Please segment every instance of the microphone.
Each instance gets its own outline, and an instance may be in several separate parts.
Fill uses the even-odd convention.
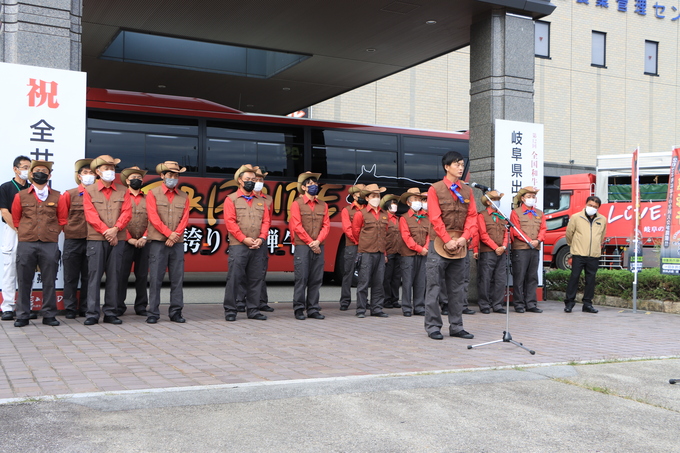
[[[471,182],[470,184],[469,182],[469,186],[480,189],[481,190],[484,192],[491,191],[492,189],[484,185],[479,184],[475,182]]]

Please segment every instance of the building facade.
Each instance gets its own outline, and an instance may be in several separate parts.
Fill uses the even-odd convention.
[[[597,155],[629,153],[639,145],[642,153],[670,151],[674,145],[679,145],[680,107],[680,0],[664,0],[652,2],[641,0],[554,0],[557,9],[542,21],[535,21],[535,122],[545,124],[545,178],[594,170]],[[467,47],[316,105],[311,110],[312,118],[451,131],[469,129],[469,48]]]

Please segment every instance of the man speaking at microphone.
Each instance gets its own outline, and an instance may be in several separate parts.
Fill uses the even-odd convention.
[[[442,165],[446,174],[443,180],[432,185],[428,191],[429,216],[435,233],[429,245],[426,267],[427,283],[425,306],[425,329],[431,339],[442,340],[443,336],[440,331],[443,325],[440,308],[438,302],[440,290],[448,294],[449,328],[450,336],[468,339],[475,337],[463,328],[462,314],[464,298],[465,259],[468,249],[468,241],[475,236],[477,228],[477,214],[472,190],[460,181],[465,167],[465,161],[459,153],[452,151],[442,157]],[[445,287],[440,287],[440,282],[445,282]]]

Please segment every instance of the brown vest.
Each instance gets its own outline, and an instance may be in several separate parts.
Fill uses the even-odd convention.
[[[65,239],[87,239],[87,224],[84,213],[83,194],[85,189],[80,187],[80,186],[67,191],[70,197],[70,207],[68,215],[68,223],[64,227]]]
[[[364,218],[364,224],[360,232],[359,236],[358,253],[377,253],[375,252],[386,253],[387,214],[381,211],[378,212],[378,218],[375,217],[373,209],[366,208],[361,210],[357,215],[361,214]]]
[[[360,211],[356,210],[353,205],[350,205],[345,207],[342,209],[347,210],[347,211],[349,215],[350,224],[350,226],[352,222],[355,214]],[[345,235],[345,246],[352,246],[356,245]]]
[[[259,237],[266,207],[265,201],[255,195],[252,201],[252,206],[248,204],[248,201],[234,192],[227,197],[234,203],[236,215],[236,221],[241,231],[246,237],[255,238]],[[230,245],[235,245],[242,244],[230,233],[228,236]]]
[[[326,203],[317,198],[317,203],[315,203],[313,211],[305,201],[303,194],[294,201],[298,203],[300,210],[302,227],[313,240],[316,240],[322,228],[326,209]],[[306,245],[301,239],[296,236],[294,241],[295,245]]]
[[[464,231],[464,227],[468,212],[469,205],[471,198],[471,189],[466,185],[459,181],[460,186],[458,190],[466,202],[461,203],[458,199],[444,183],[442,180],[432,185],[437,195],[441,212],[441,218],[445,225],[447,231]]]
[[[30,194],[27,190],[21,190],[19,194],[22,210],[22,215],[18,229],[18,241],[23,242],[58,242],[58,238],[61,231],[61,227],[58,222],[57,211],[57,207],[60,200],[60,192],[55,190],[49,190],[48,196],[44,202],[38,201],[33,190]]]
[[[541,221],[543,216],[543,211],[536,208],[533,208],[537,215],[535,216],[526,214],[525,216],[521,206],[514,209],[514,211],[520,220],[518,226],[524,234],[528,240],[535,240],[538,238],[538,234],[540,230]],[[528,244],[520,238],[514,237],[512,244],[512,248],[517,250],[524,249],[530,249]]]
[[[186,205],[187,195],[184,191],[178,190],[174,195],[171,203],[164,191],[163,185],[161,185],[149,191],[154,195],[156,203],[156,210],[159,217],[163,224],[173,231],[177,228],[184,214],[184,210]],[[160,233],[149,221],[148,226],[148,240],[166,241],[167,237]],[[179,242],[184,242],[184,235],[180,233]]]
[[[271,211],[271,207],[273,203],[273,197],[267,194],[261,193],[259,196],[265,200],[265,207]]]
[[[503,241],[505,234],[507,221],[499,219],[495,222],[494,221],[495,217],[488,213],[487,208],[479,212],[484,218],[487,233],[489,236],[499,247],[503,245]],[[479,243],[480,241],[479,250],[481,252],[489,252],[496,251],[483,242],[480,234]]]
[[[98,190],[98,181],[93,184],[85,188],[90,196],[93,204],[102,222],[110,228],[114,226],[121,214],[122,207],[127,189],[123,186],[117,185],[116,190],[111,191],[111,195],[108,201],[102,191]],[[88,231],[87,240],[106,241],[103,235],[98,233],[93,226],[88,223],[87,227]],[[125,229],[119,231],[117,237],[119,241],[124,241],[126,237]]]
[[[146,205],[146,199],[144,195],[142,195],[138,205],[136,202],[134,197],[131,193],[132,218],[126,227],[132,238],[137,239],[142,238],[148,227],[148,219]]]
[[[396,224],[392,222],[389,218],[389,214],[385,212],[382,213],[388,216],[387,222],[386,243],[386,255],[399,254],[403,249],[405,245],[401,237],[401,234],[399,228],[399,216],[396,217]]]
[[[429,233],[432,238],[431,227],[431,223],[427,217],[422,218],[419,223],[415,216],[409,216],[407,212],[403,217],[408,225],[409,231],[414,241],[419,245],[427,248],[426,240]],[[404,244],[401,254],[403,256],[415,256],[417,252],[409,248]]]

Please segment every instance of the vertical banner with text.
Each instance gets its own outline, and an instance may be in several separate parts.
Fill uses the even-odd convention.
[[[0,182],[10,181],[14,176],[12,169],[14,158],[20,155],[28,156],[32,160],[46,160],[54,162],[53,170],[50,186],[62,192],[75,186],[73,162],[85,156],[86,104],[86,73],[6,63],[0,63],[0,99],[2,103],[0,110],[0,136],[2,140],[2,153],[0,153]],[[57,284],[57,288],[63,288],[62,272],[60,268]],[[37,273],[33,288],[40,288],[40,275]]]
[[[492,187],[505,194],[501,202],[500,207],[504,215],[510,216],[512,200],[521,188],[528,186],[543,188],[544,182],[544,126],[540,124],[510,121],[496,119],[495,124],[495,178]],[[543,210],[543,197],[542,192],[538,191],[536,208]],[[542,261],[539,266],[539,285],[542,285]]]
[[[675,148],[672,153],[669,178],[667,202],[667,210],[665,222],[664,234],[662,244],[660,270],[662,274],[680,275],[680,148]]]
[[[631,194],[635,220],[631,242],[633,248],[633,252],[629,254],[629,270],[635,273],[639,272],[643,267],[642,233],[640,229],[640,200],[641,202],[639,179],[639,147],[633,152],[632,165],[631,188]],[[637,283],[637,275],[634,282]]]

